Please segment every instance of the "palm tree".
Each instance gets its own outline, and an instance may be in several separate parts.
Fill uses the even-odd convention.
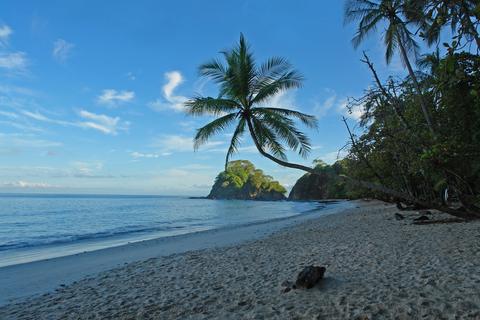
[[[235,123],[236,127],[233,133],[227,153],[225,165],[227,165],[230,158],[238,149],[242,137],[247,130],[260,154],[283,166],[312,172],[313,168],[288,162],[285,146],[305,157],[309,154],[311,147],[308,137],[302,132],[297,129],[294,119],[311,128],[317,128],[316,117],[296,111],[267,105],[272,97],[286,90],[301,87],[303,78],[284,58],[274,57],[269,59],[258,67],[255,62],[251,51],[242,33],[239,42],[233,49],[222,52],[226,63],[215,59],[199,67],[200,75],[209,78],[219,85],[220,89],[218,98],[196,96],[185,103],[188,114],[196,116],[203,115],[213,115],[217,118],[198,130],[194,139],[194,149],[205,143],[213,136],[226,129]]]
[[[356,49],[364,39],[374,31],[382,23],[387,23],[387,27],[383,35],[386,48],[386,52],[385,56],[387,63],[390,63],[395,51],[399,49],[402,60],[406,66],[410,76],[419,95],[420,103],[424,117],[431,132],[434,134],[433,124],[417,78],[409,59],[409,54],[417,55],[418,45],[415,40],[413,35],[407,27],[407,23],[403,18],[405,8],[402,0],[348,0],[345,7],[345,23],[349,23],[360,20],[355,37],[351,40]]]
[[[229,159],[238,149],[241,138],[247,130],[260,154],[273,161],[283,166],[302,170],[312,174],[320,174],[315,168],[288,162],[285,152],[285,145],[297,152],[303,157],[307,156],[311,148],[309,140],[304,134],[296,128],[294,119],[298,120],[308,127],[317,128],[316,117],[293,110],[265,106],[273,96],[288,89],[300,87],[303,79],[301,75],[283,58],[274,57],[257,67],[243,35],[241,35],[239,43],[236,47],[223,53],[226,63],[217,60],[201,65],[199,69],[201,75],[209,78],[221,86],[218,98],[208,97],[195,97],[189,100],[185,104],[188,114],[196,116],[203,115],[212,115],[218,118],[197,130],[194,140],[194,148],[197,149],[212,137],[236,123],[235,129],[227,152],[225,166],[227,166]],[[419,205],[423,207],[432,207],[459,216],[463,215],[455,210],[422,200],[379,184],[355,179],[344,175],[339,175],[354,185],[387,194],[397,199],[402,199]]]
[[[468,42],[475,41],[478,50],[480,50],[480,36],[478,30],[480,15],[478,11],[478,0],[406,0],[406,5],[409,9],[407,11],[407,18],[418,24],[422,30],[421,36],[431,45],[438,42],[440,38],[442,28],[450,23],[452,31],[460,37],[456,39],[457,46],[460,39],[465,36]]]

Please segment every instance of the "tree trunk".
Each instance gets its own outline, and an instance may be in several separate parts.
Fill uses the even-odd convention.
[[[411,77],[418,94],[422,112],[426,121],[430,131],[435,138],[435,132],[431,118],[429,114],[427,106],[421,89],[416,76],[408,58],[408,56],[401,37],[399,32],[397,30],[396,34],[397,36],[401,54],[406,65],[410,76]]]
[[[284,161],[273,156],[263,150],[263,146],[261,146],[254,131],[253,126],[250,119],[247,119],[247,123],[252,139],[253,140],[256,147],[260,154],[282,166],[301,170],[306,171],[306,172],[315,174],[315,170],[313,168],[298,164],[292,163],[285,161]]]
[[[361,61],[365,63],[366,63],[369,68],[373,74],[376,83],[380,90],[387,100],[392,106],[395,113],[400,120],[401,123],[406,130],[410,130],[410,126],[401,112],[400,107],[397,100],[389,94],[382,84],[374,67],[369,58],[365,52],[363,52],[363,54],[365,58],[366,59]]]

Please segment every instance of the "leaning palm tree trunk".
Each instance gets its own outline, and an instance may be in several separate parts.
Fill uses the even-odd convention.
[[[257,149],[261,155],[273,161],[282,166],[305,171],[309,173],[315,174],[315,170],[313,168],[298,164],[293,163],[279,159],[267,153],[261,145],[258,139],[254,130],[253,125],[250,119],[248,120],[247,121],[247,125],[253,141]]]
[[[294,119],[298,120],[308,127],[316,129],[317,125],[315,117],[295,110],[273,107],[262,106],[278,93],[288,89],[300,87],[303,78],[285,59],[276,57],[268,59],[265,63],[257,66],[245,38],[241,34],[239,44],[232,49],[224,52],[225,64],[216,59],[199,67],[200,75],[210,78],[220,85],[220,93],[218,98],[206,97],[194,97],[185,103],[188,113],[192,115],[212,115],[218,117],[199,129],[194,139],[194,145],[195,149],[206,142],[214,135],[224,130],[231,125],[236,124],[226,156],[226,164],[232,154],[237,152],[243,134],[248,130],[256,147],[261,155],[282,166],[300,170],[313,174],[319,174],[315,169],[304,165],[288,162],[285,146],[293,151],[297,151],[300,156],[306,157],[311,149],[311,145],[307,136],[296,128]],[[388,195],[395,199],[435,208],[440,208],[436,203],[430,203],[379,184],[357,180],[347,176],[342,176],[345,180],[359,186]],[[465,213],[453,211],[448,207],[441,210],[459,216],[468,218]]]
[[[378,184],[353,178],[346,175],[339,175],[339,177],[354,185],[385,194],[400,200],[418,205],[422,207],[430,208],[445,212],[451,215],[464,219],[480,219],[480,213],[468,212],[468,213],[460,210],[454,209],[444,205],[430,201],[419,199],[407,193],[394,190],[383,185]],[[258,139],[253,127],[253,125],[250,120],[247,120],[247,125],[254,143],[257,149],[261,155],[282,166],[304,171],[308,173],[318,175],[319,173],[313,168],[298,164],[293,163],[276,158],[264,150]]]

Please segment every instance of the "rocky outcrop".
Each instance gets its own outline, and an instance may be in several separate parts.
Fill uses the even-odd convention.
[[[345,182],[340,179],[338,175],[341,171],[341,163],[338,162],[332,165],[328,165],[321,161],[317,161],[315,168],[318,174],[312,174],[308,173],[304,175],[296,182],[289,195],[288,200],[311,200],[334,199],[340,199],[351,198],[349,197]]]
[[[221,172],[216,178],[210,193],[207,198],[212,199],[228,199],[251,200],[261,200],[266,201],[281,200],[285,200],[286,189],[271,177],[264,174],[262,170],[256,169],[252,163],[246,160],[231,161],[227,167],[226,171]]]
[[[288,199],[291,200],[313,200],[326,199],[328,198],[327,181],[328,178],[324,174],[320,175],[316,175],[307,173],[300,178],[295,184],[290,193]]]

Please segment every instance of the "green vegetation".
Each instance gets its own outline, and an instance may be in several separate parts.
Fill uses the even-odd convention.
[[[297,180],[288,197],[289,200],[307,200],[330,199],[339,199],[356,198],[357,196],[353,190],[350,190],[349,185],[338,175],[345,172],[344,161],[339,159],[334,165],[329,165],[319,159],[314,162],[314,169],[317,174],[307,173]]]
[[[443,43],[445,53],[442,57],[439,48],[417,60],[419,70],[410,72],[410,76],[404,79],[390,78],[383,82],[379,78],[372,63],[366,55],[364,61],[375,79],[375,86],[366,90],[364,96],[351,101],[350,108],[365,106],[365,111],[360,125],[361,133],[359,137],[351,133],[351,149],[347,160],[349,164],[347,173],[350,178],[384,187],[387,191],[376,188],[374,195],[399,202],[438,209],[463,218],[480,218],[480,212],[480,96],[480,58],[478,54],[478,31],[480,8],[478,1],[459,0],[389,1],[371,1],[357,0],[347,2],[346,21],[359,20],[357,35],[364,37],[372,24],[377,21],[377,13],[389,18],[389,27],[384,35],[388,56],[391,41],[402,50],[402,44],[408,44],[406,48],[417,48],[414,36],[409,30],[410,26],[419,28],[420,39],[427,45],[437,43],[442,29],[447,26],[452,27],[453,35],[450,43]],[[413,49],[409,55],[400,52],[407,67],[410,59],[417,59]],[[393,23],[396,30],[404,30],[392,40],[389,33]],[[369,187],[360,182],[358,186]]]
[[[332,177],[335,172],[344,182],[344,186],[334,178],[332,183],[339,187],[338,192],[358,196],[367,195],[403,204],[434,208],[465,219],[480,218],[480,43],[478,29],[480,22],[480,4],[478,0],[348,0],[345,9],[345,23],[359,22],[353,43],[356,47],[369,35],[378,29],[383,31],[382,35],[385,42],[387,64],[397,51],[410,74],[405,79],[389,78],[384,81],[380,78],[368,56],[364,53],[364,62],[372,73],[374,84],[366,90],[364,96],[350,101],[349,108],[364,108],[358,137],[344,120],[350,139],[350,153],[341,163],[341,170],[332,170],[326,166],[315,168],[288,162],[285,153],[285,146],[306,157],[311,149],[308,138],[296,128],[294,119],[312,127],[316,126],[315,118],[300,112],[272,107],[264,108],[258,106],[280,91],[300,87],[302,78],[283,58],[272,58],[258,68],[242,35],[238,46],[224,53],[226,65],[217,60],[200,67],[200,73],[220,84],[219,98],[197,97],[187,102],[188,112],[193,115],[209,114],[219,117],[198,131],[194,141],[197,147],[235,122],[237,123],[226,160],[236,151],[241,137],[247,129],[260,154],[283,166],[303,170],[312,175]],[[433,52],[417,59],[420,40],[426,46],[435,45]],[[439,48],[440,35],[447,26],[452,39],[442,44],[445,50]]]
[[[221,172],[216,178],[213,186],[208,198],[215,199],[231,199],[254,200],[281,200],[285,199],[286,190],[278,181],[274,181],[272,177],[264,174],[262,170],[256,169],[252,163],[246,160],[230,161],[225,171]]]
[[[210,79],[219,85],[220,92],[218,98],[208,97],[194,97],[186,103],[187,112],[191,115],[212,115],[218,118],[198,130],[194,139],[195,149],[206,142],[212,137],[236,123],[235,129],[227,152],[225,165],[227,166],[229,159],[237,150],[243,135],[247,129],[256,147],[261,154],[280,165],[300,169],[312,169],[307,167],[287,162],[284,144],[304,157],[308,155],[311,147],[308,137],[298,130],[293,119],[297,119],[305,125],[314,128],[318,125],[315,117],[297,111],[280,108],[261,106],[278,93],[293,88],[301,87],[302,77],[285,59],[277,57],[270,58],[258,67],[244,37],[241,34],[239,43],[236,47],[223,53],[226,64],[215,59],[210,62],[200,66],[199,71],[201,75]]]

